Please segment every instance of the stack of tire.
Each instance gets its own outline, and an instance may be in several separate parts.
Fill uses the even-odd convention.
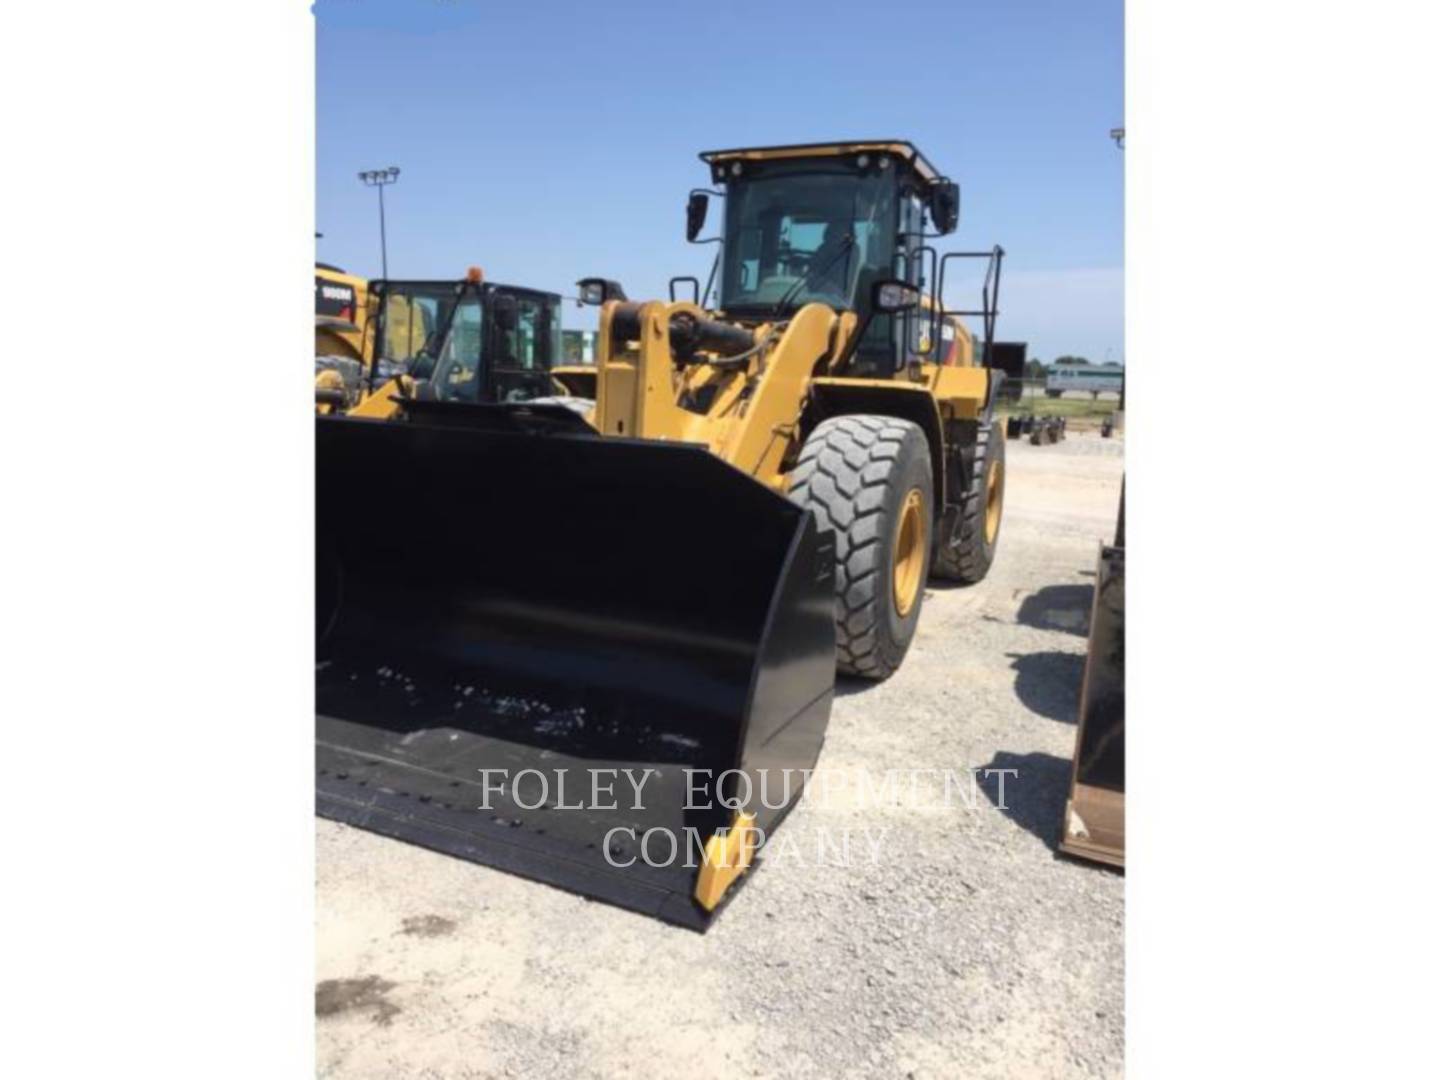
[[[1030,435],[1030,444],[1036,446],[1053,444],[1065,438],[1065,418],[1044,418],[1036,421]]]

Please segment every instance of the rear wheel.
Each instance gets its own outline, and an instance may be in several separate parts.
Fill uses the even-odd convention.
[[[940,577],[965,583],[977,583],[985,577],[994,559],[1003,513],[1005,473],[1005,441],[993,421],[979,429],[969,486],[963,496],[957,527],[958,542],[952,546],[942,540],[935,557],[934,572]]]
[[[912,422],[884,416],[850,415],[825,420],[807,437],[791,479],[790,498],[813,513],[820,530],[834,534],[836,546],[835,596],[837,667],[843,673],[874,679],[885,679],[899,667],[916,629],[932,550],[933,488],[929,445],[921,429]]]

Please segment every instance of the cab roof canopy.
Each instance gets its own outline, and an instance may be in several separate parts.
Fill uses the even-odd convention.
[[[933,183],[943,177],[910,141],[896,139],[875,139],[841,142],[831,142],[705,151],[698,156],[713,168],[731,161],[796,159],[846,156],[865,152],[893,154],[908,165],[925,184]]]

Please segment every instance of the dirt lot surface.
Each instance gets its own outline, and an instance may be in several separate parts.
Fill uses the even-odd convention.
[[[1054,856],[1069,766],[1097,543],[1113,532],[1123,467],[1121,442],[1081,432],[1052,447],[1010,440],[1007,502],[998,561],[981,586],[929,590],[916,641],[900,672],[885,684],[841,683],[820,766],[833,779],[825,793],[808,795],[777,833],[772,853],[704,936],[494,871],[326,821],[317,821],[317,1064],[326,1077],[901,1077],[1115,1077],[1123,1074],[1123,876]],[[956,783],[946,806],[938,769],[967,781],[970,767],[992,770],[971,789]]]

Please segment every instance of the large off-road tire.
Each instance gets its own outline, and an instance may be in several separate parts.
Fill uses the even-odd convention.
[[[930,452],[924,432],[912,422],[886,416],[850,415],[823,420],[806,439],[789,485],[792,500],[813,512],[820,530],[835,535],[835,603],[838,671],[875,680],[886,678],[898,668],[914,635],[922,602],[932,546],[934,498]]]
[[[968,584],[979,582],[987,575],[995,556],[1003,513],[1005,475],[1005,440],[997,422],[993,421],[979,428],[969,487],[963,495],[957,525],[958,543],[952,546],[942,537],[935,556],[933,569],[936,576]]]

